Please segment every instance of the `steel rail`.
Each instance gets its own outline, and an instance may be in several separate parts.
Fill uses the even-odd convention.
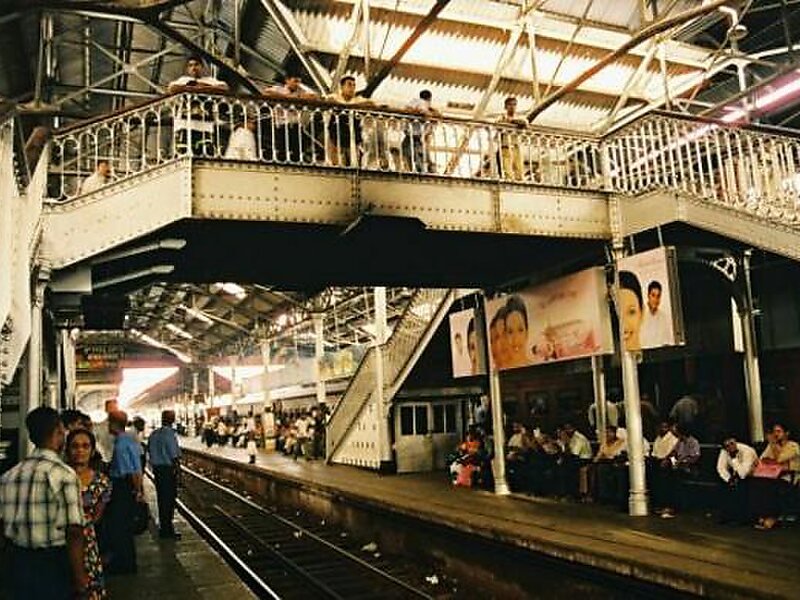
[[[235,564],[235,569],[246,576],[247,579],[268,597],[274,600],[281,600],[281,596],[279,595],[250,568],[212,529],[182,501],[176,497],[176,505],[180,513],[190,524],[194,528],[218,550],[222,552],[225,558]],[[147,476],[154,482],[154,476],[149,469],[145,471]]]
[[[433,597],[369,563],[348,551],[326,540],[313,532],[282,516],[257,504],[251,500],[182,464],[180,469],[193,477],[233,497],[259,512],[276,520],[315,541],[347,559],[370,571],[370,572],[418,597],[433,600]]]

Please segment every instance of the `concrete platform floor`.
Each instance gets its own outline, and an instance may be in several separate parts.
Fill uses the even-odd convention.
[[[120,600],[150,598],[162,600],[172,599],[233,600],[256,598],[223,560],[192,528],[180,515],[176,515],[176,528],[182,535],[181,541],[159,540],[157,527],[152,523],[148,531],[136,538],[137,554],[139,572],[135,575],[113,576],[106,580],[110,600]],[[152,482],[145,479],[146,495],[151,507],[151,515],[157,518],[156,494]]]
[[[679,515],[675,520],[663,520],[654,516],[634,518],[604,506],[561,503],[549,499],[496,496],[487,492],[451,487],[443,473],[384,475],[352,467],[326,464],[322,461],[296,461],[275,453],[260,453],[257,466],[273,476],[353,497],[413,517],[421,518],[544,553],[550,556],[610,570],[623,575],[636,574],[651,581],[671,582],[692,591],[717,597],[754,597],[797,598],[800,587],[800,524],[766,532],[743,526],[721,526],[705,515]],[[181,443],[186,447],[244,463],[247,457],[243,450],[216,446],[209,451],[196,439],[182,438]]]

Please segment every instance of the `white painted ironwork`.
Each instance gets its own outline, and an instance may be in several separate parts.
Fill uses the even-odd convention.
[[[588,137],[467,120],[428,118],[406,112],[357,109],[322,101],[289,101],[268,98],[256,99],[184,93],[166,98],[62,132],[55,137],[49,194],[56,200],[69,200],[99,188],[94,174],[101,160],[110,162],[111,174],[100,186],[124,179],[179,158],[244,160],[279,165],[322,167],[519,183],[587,190],[600,190],[599,141]],[[522,165],[522,172],[503,174],[504,156]]]
[[[365,355],[346,390],[332,412],[326,428],[327,460],[377,468],[380,462],[377,427],[381,426],[375,419],[385,412],[382,407],[377,406],[375,388],[378,348],[374,345]],[[444,317],[454,297],[453,290],[438,289],[421,289],[417,291],[385,344],[380,347],[383,361],[384,403],[389,404],[421,352]],[[364,434],[365,416],[370,416],[376,427],[368,427]]]
[[[728,126],[722,123],[654,113],[617,132],[606,140],[610,162],[611,188],[618,193],[635,196],[658,190],[671,190],[697,199],[784,224],[800,224],[800,137],[785,131]]]

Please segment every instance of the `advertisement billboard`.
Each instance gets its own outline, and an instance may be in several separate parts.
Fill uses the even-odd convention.
[[[475,308],[470,308],[449,315],[451,357],[452,373],[454,378],[486,374],[486,369],[483,348],[482,333],[476,322]]]
[[[675,250],[671,247],[662,247],[622,258],[618,263],[620,283],[620,311],[622,316],[624,345],[627,350],[633,352],[667,346],[681,345],[685,342]]]
[[[613,341],[604,270],[599,266],[526,289],[511,295],[505,295],[486,302],[486,313],[491,365],[500,370],[609,353],[613,353]]]

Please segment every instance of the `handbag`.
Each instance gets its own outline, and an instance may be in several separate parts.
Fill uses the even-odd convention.
[[[763,461],[764,460],[758,462],[752,474],[753,477],[768,479],[779,479],[784,469],[783,465],[779,463]]]
[[[148,503],[143,500],[135,503],[132,527],[134,535],[139,535],[147,531],[150,518],[150,511]]]

